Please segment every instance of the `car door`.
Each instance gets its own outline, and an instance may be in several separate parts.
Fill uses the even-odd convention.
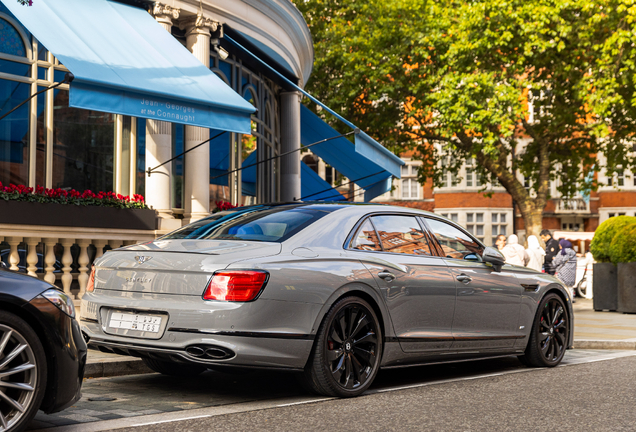
[[[386,301],[399,342],[404,352],[445,352],[451,347],[453,339],[451,331],[456,291],[454,280],[442,258],[438,257],[432,244],[433,240],[414,216],[384,214],[371,216],[363,222],[352,240],[350,249],[372,273]]]
[[[492,267],[481,260],[484,247],[463,230],[443,220],[427,217],[425,221],[438,243],[443,258],[454,278],[457,292],[454,318],[452,325],[452,332],[454,339],[452,350],[513,348],[516,340],[524,337],[523,332],[518,329],[521,297],[523,290],[510,266],[504,266],[500,272],[495,271]]]

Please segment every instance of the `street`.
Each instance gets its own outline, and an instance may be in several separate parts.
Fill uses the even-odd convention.
[[[181,379],[152,374],[85,380],[83,398],[73,407],[51,416],[38,413],[29,430],[64,431],[93,431],[119,429],[128,431],[215,430],[325,430],[337,428],[344,430],[545,430],[554,428],[576,430],[633,430],[636,417],[633,408],[636,403],[636,391],[633,382],[636,377],[636,351],[574,350],[568,352],[561,366],[554,369],[529,369],[513,357],[442,365],[434,365],[382,371],[369,392],[359,398],[340,400],[308,395],[290,374],[257,372],[235,375],[208,372],[194,379]]]

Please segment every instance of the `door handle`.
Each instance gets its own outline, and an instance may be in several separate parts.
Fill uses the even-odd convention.
[[[378,277],[382,278],[383,279],[388,282],[390,282],[396,278],[395,275],[390,272],[386,271],[383,271],[378,273]]]
[[[463,284],[467,284],[472,281],[472,278],[470,276],[463,274],[461,274],[455,277],[459,281],[465,283]]]

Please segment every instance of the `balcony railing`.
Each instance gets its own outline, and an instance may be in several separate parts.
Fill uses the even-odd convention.
[[[8,264],[11,270],[23,272],[31,276],[42,279],[61,288],[73,298],[82,299],[88,280],[90,267],[94,260],[102,256],[105,251],[127,245],[154,240],[156,236],[156,231],[67,227],[0,224],[0,243],[5,242],[10,248],[0,251],[0,258]]]
[[[580,213],[582,214],[590,212],[589,202],[587,202],[582,198],[578,197],[576,198],[572,198],[566,199],[562,198],[556,200],[556,213]]]

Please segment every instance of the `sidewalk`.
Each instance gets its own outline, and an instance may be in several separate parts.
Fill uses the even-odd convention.
[[[594,312],[592,300],[582,299],[577,299],[574,308],[574,349],[612,349],[621,350],[636,349],[636,314],[624,314],[616,312]],[[151,372],[139,358],[108,354],[89,349],[85,377],[92,378],[138,374]]]

